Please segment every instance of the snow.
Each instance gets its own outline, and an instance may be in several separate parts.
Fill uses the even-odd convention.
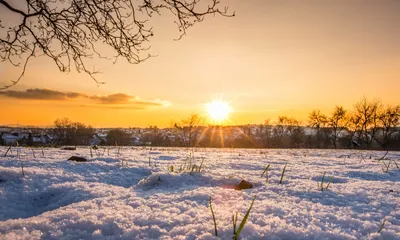
[[[400,159],[400,152],[390,152],[383,161],[374,160],[385,154],[380,151],[247,149],[195,149],[171,148],[116,148],[92,150],[92,158],[89,148],[78,148],[75,152],[49,148],[43,150],[35,149],[35,158],[30,148],[15,148],[4,157],[7,148],[0,146],[0,239],[232,239],[232,214],[238,211],[238,226],[243,218],[255,195],[256,199],[248,220],[240,236],[241,239],[400,239],[400,172],[393,160],[386,174],[386,165],[392,160]],[[254,188],[239,191],[232,188],[243,179],[252,183]],[[214,236],[214,227],[209,204],[211,195],[218,229],[218,237]],[[88,158],[88,162],[80,163],[66,160],[72,155]],[[327,190],[321,191],[319,186],[325,171],[324,186],[326,187],[332,175],[332,182]],[[260,176],[269,163],[268,181]],[[283,183],[279,184],[283,167],[287,163]],[[381,232],[377,233],[385,218],[386,222]],[[24,177],[20,171],[23,162]],[[193,171],[187,167],[196,164]],[[185,171],[177,172],[186,165]],[[202,170],[198,170],[203,160]],[[175,172],[169,171],[172,165]]]

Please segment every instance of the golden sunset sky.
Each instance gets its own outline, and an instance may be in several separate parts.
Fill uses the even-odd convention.
[[[297,0],[293,1],[277,0],[221,0],[222,4],[237,12],[234,18],[210,16],[189,30],[181,41],[173,41],[180,35],[171,17],[166,14],[151,20],[155,35],[150,43],[151,47],[150,53],[158,56],[138,65],[130,65],[121,59],[114,65],[110,62],[100,60],[93,63],[104,72],[96,78],[107,83],[99,86],[87,75],[73,71],[68,74],[60,73],[51,60],[41,57],[32,60],[23,79],[17,86],[0,92],[0,125],[14,124],[50,126],[56,118],[65,117],[97,127],[145,127],[151,125],[166,127],[192,113],[204,114],[204,104],[216,99],[222,99],[230,103],[233,110],[229,118],[229,124],[261,123],[268,118],[274,119],[281,114],[305,120],[312,109],[319,109],[328,114],[335,105],[341,105],[348,109],[363,96],[380,99],[385,104],[400,104],[400,0],[353,0],[317,1]],[[0,87],[18,76],[20,70],[6,63],[0,63]],[[6,11],[0,5],[0,15]]]

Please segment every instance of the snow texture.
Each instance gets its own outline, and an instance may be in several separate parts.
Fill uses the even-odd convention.
[[[4,157],[7,148],[0,147],[0,239],[233,239],[232,215],[238,211],[238,226],[243,218],[255,195],[256,199],[248,220],[240,236],[243,239],[400,239],[400,172],[397,165],[400,165],[400,152],[390,152],[383,161],[376,160],[385,152],[373,151],[321,150],[198,149],[168,148],[115,148],[92,150],[92,157],[89,148],[79,148],[75,151],[66,151],[52,148],[42,149],[14,148]],[[243,179],[252,183],[254,188],[239,191],[232,188]],[[218,229],[218,237],[214,236],[214,227],[209,204],[211,195]],[[66,161],[72,155],[81,156],[90,160],[82,163]],[[269,163],[268,182],[261,175]],[[283,168],[287,162],[283,183],[279,184]],[[321,191],[321,183],[325,171],[324,191]],[[386,219],[383,229],[378,233],[384,219]],[[326,190],[332,175],[332,181]],[[199,172],[201,161],[203,165]]]

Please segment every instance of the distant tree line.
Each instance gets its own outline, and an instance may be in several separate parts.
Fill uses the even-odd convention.
[[[52,131],[55,137],[54,144],[59,145],[87,145],[90,143],[90,139],[95,133],[95,129],[89,125],[84,124],[79,122],[73,122],[67,118],[60,119],[56,119],[54,123],[54,127]]]
[[[53,127],[50,131],[54,137],[53,145],[87,145],[92,144],[124,146],[129,145],[192,147],[263,148],[343,148],[400,150],[400,106],[385,105],[378,100],[370,100],[366,98],[362,98],[349,110],[341,106],[337,106],[327,115],[318,110],[314,110],[309,113],[308,120],[303,122],[289,116],[279,116],[276,121],[266,120],[261,124],[230,126],[223,126],[207,125],[201,116],[194,114],[173,124],[172,128],[161,129],[156,126],[138,130],[135,134],[124,129],[110,129],[105,136],[99,136],[95,129],[89,125],[72,121],[66,118],[56,120]],[[30,146],[32,135],[28,136],[26,144]],[[96,137],[98,141],[93,141]]]
[[[95,129],[89,125],[84,124],[79,122],[73,122],[67,118],[64,118],[55,120],[54,125],[52,132],[55,137],[55,145],[88,145],[92,143],[93,138],[97,137],[100,139],[99,144],[102,145],[115,145],[120,146],[127,145],[131,145],[131,135],[126,132],[122,129],[111,129],[108,133],[106,138],[104,139],[98,136]]]
[[[336,106],[329,115],[325,115],[319,110],[314,110],[309,114],[308,121],[302,122],[294,118],[280,115],[275,123],[268,119],[263,124],[235,126],[212,126],[204,127],[197,115],[193,115],[180,124],[175,124],[175,128],[178,134],[175,142],[178,146],[219,147],[265,148],[347,148],[370,149],[400,150],[400,105],[395,106],[382,104],[380,100],[371,100],[363,98],[355,104],[352,109],[348,110],[341,106]]]

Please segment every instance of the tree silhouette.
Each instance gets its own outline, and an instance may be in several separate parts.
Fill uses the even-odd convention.
[[[88,67],[87,61],[94,56],[109,59],[115,62],[120,58],[126,59],[129,63],[136,64],[142,62],[151,56],[144,53],[149,49],[148,42],[153,35],[153,31],[148,21],[153,15],[172,14],[181,34],[178,39],[185,35],[188,28],[203,20],[206,15],[218,14],[224,16],[234,16],[228,12],[227,7],[221,8],[218,0],[88,0],[23,0],[19,1],[7,0],[0,0],[0,60],[22,67],[22,71],[19,77],[8,85],[0,87],[0,89],[8,88],[18,83],[24,74],[28,63],[31,58],[39,55],[43,55],[53,60],[61,72],[69,72],[73,66],[78,72],[85,72],[94,80],[99,83],[93,75],[99,72]],[[102,46],[106,46],[113,53],[111,57],[102,55],[102,51],[98,50]],[[19,18],[18,22],[7,20],[5,12],[11,13]]]
[[[309,124],[310,126],[315,128],[316,130],[316,134],[317,144],[316,144],[318,148],[321,148],[321,142],[322,138],[321,129],[323,129],[326,125],[328,121],[326,116],[323,114],[322,114],[320,110],[313,110],[309,115]]]
[[[197,145],[201,132],[203,128],[204,119],[199,115],[197,114],[191,114],[188,118],[184,119],[182,119],[180,123],[176,123],[174,124],[174,128],[177,132],[177,134],[184,147],[193,147]]]
[[[396,134],[396,127],[399,126],[400,122],[400,105],[395,105],[397,106],[386,106],[383,110],[379,117],[379,119],[380,125],[379,123],[380,134],[376,134],[374,135],[374,139],[385,149],[387,148],[392,139]]]
[[[349,120],[347,116],[347,111],[341,106],[336,106],[330,117],[328,119],[328,125],[331,129],[330,136],[331,141],[335,150],[337,147],[337,142],[343,130],[347,127]]]
[[[130,145],[131,141],[131,136],[122,129],[113,129],[109,131],[107,137],[107,144],[111,146],[114,145],[121,146],[125,146]]]
[[[355,118],[359,120],[358,124],[356,125],[357,129],[357,141],[359,144],[361,140],[365,144],[368,149],[372,142],[375,137],[375,135],[379,129],[379,118],[382,113],[383,109],[382,103],[378,100],[369,100],[364,97],[354,105],[354,112]]]
[[[63,118],[59,119],[55,119],[54,126],[52,130],[58,141],[58,144],[75,145],[85,145],[89,144],[90,139],[95,133],[95,129],[88,125],[78,122],[73,122],[67,118]]]

